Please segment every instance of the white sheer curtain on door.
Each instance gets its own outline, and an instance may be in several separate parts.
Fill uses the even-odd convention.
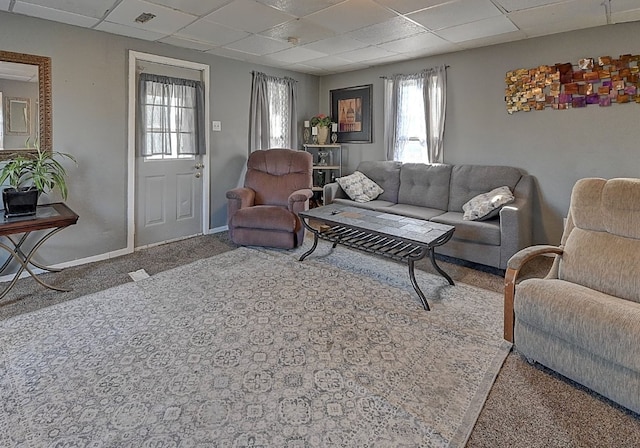
[[[384,105],[384,135],[387,159],[405,162],[424,163],[443,163],[443,142],[446,105],[446,66],[441,66],[410,75],[395,75],[385,80]]]
[[[145,156],[164,155],[176,157],[180,155],[197,155],[205,153],[204,94],[202,83],[198,81],[151,74],[141,73],[139,80],[138,146],[140,155]]]

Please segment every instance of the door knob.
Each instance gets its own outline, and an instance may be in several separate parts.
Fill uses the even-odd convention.
[[[201,173],[200,172],[196,172],[195,175],[196,178],[200,178],[201,177]]]
[[[204,168],[204,164],[202,163],[196,163],[195,168],[198,169]]]

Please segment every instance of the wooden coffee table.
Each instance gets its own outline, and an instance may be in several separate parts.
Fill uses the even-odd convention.
[[[447,280],[450,285],[455,285],[451,277],[436,264],[434,249],[450,240],[456,227],[423,220],[338,204],[333,204],[298,213],[305,227],[314,234],[313,246],[299,258],[301,262],[316,249],[319,238],[333,243],[333,249],[339,244],[408,263],[410,280],[422,303],[425,310],[430,310],[428,303],[415,278],[415,262],[428,255],[434,268]],[[319,228],[312,227],[309,223],[310,219],[319,223]]]

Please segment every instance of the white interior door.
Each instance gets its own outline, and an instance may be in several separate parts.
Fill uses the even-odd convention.
[[[136,188],[137,196],[135,240],[135,247],[147,246],[195,235],[202,233],[203,164],[200,156],[184,159],[178,158],[158,159],[138,157],[136,165]]]
[[[141,157],[135,149],[136,133],[135,119],[137,99],[137,74],[142,70],[162,75],[201,80],[205,87],[205,123],[209,122],[209,67],[206,65],[148,54],[130,51],[129,72],[129,172],[128,180],[129,190],[134,193],[129,195],[127,249],[131,251],[136,248],[159,244],[208,232],[209,194],[209,176],[205,167],[209,166],[209,134],[205,132],[207,154],[200,156],[173,155]]]

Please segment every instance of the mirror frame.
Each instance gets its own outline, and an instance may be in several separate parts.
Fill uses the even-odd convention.
[[[38,66],[38,79],[39,95],[38,116],[40,133],[39,137],[40,149],[50,151],[53,149],[52,144],[52,109],[51,86],[51,58],[49,57],[3,51],[0,50],[0,60],[8,62],[27,64]],[[0,151],[0,160],[8,160],[18,153],[33,153],[36,149],[28,148],[6,148]]]

